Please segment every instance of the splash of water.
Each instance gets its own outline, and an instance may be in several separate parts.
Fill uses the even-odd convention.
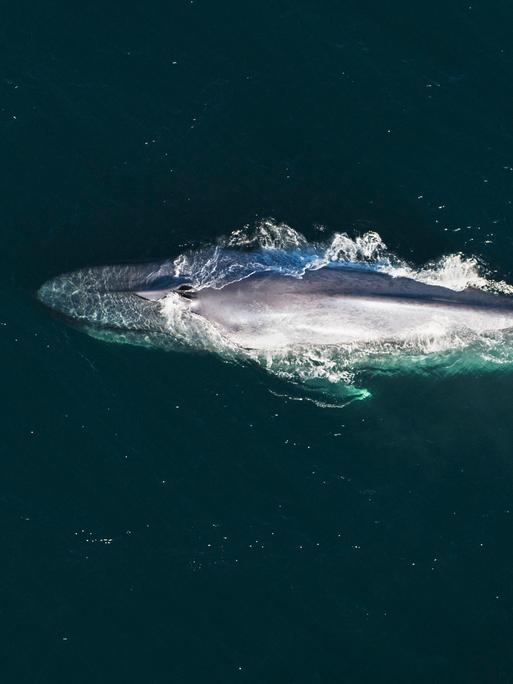
[[[256,351],[239,348],[213,324],[190,313],[188,308],[177,296],[166,297],[162,304],[172,337],[186,346],[215,352],[226,359],[256,362],[269,372],[304,388],[314,388],[344,403],[348,399],[366,399],[371,393],[365,386],[374,377],[400,372],[445,375],[474,371],[485,371],[513,365],[513,344],[509,333],[478,334],[467,331],[452,332],[442,336],[426,334],[405,341],[392,343],[386,341],[344,344],[335,348],[302,346],[291,349]],[[212,287],[218,288],[263,271],[299,276],[309,269],[343,265],[385,272],[394,277],[405,277],[455,290],[463,290],[467,287],[512,294],[513,286],[492,279],[478,259],[460,254],[449,255],[419,268],[406,262],[389,250],[377,232],[370,231],[353,239],[345,233],[336,233],[326,241],[310,242],[290,226],[266,219],[254,227],[239,229],[216,244],[180,255],[174,262],[175,275],[187,277],[196,288]]]

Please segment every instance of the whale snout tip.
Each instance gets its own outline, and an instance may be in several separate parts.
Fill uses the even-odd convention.
[[[35,294],[38,301],[49,308],[53,308],[52,301],[52,280],[44,282],[38,289]]]
[[[53,312],[72,318],[74,317],[74,299],[73,295],[76,294],[76,289],[67,277],[59,276],[43,283],[36,292],[36,299]]]

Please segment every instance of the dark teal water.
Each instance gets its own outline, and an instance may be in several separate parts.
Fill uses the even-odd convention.
[[[512,371],[424,377],[395,373],[373,380],[373,397],[339,410],[288,400],[286,384],[254,367],[224,363],[215,356],[167,353],[102,343],[65,327],[37,306],[32,293],[49,276],[86,265],[171,256],[269,216],[285,221],[312,239],[320,226],[354,235],[375,228],[393,251],[416,264],[458,251],[484,259],[500,278],[513,281],[513,10],[508,2],[392,3],[285,0],[263,3],[185,1],[80,5],[57,1],[4,5],[0,30],[2,303],[0,335],[3,390],[0,469],[2,682],[188,682],[512,682],[513,524]]]

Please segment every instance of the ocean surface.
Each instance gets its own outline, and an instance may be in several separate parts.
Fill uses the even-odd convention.
[[[259,253],[259,263],[294,274],[307,260],[346,261],[460,289],[466,285],[507,290],[513,279],[513,6],[503,0],[432,3],[307,0],[260,2],[181,0],[145,3],[20,2],[3,5],[0,29],[0,217],[2,395],[0,473],[0,680],[2,684],[115,683],[334,683],[513,682],[513,344],[501,335],[434,345],[428,338],[412,349],[353,348],[335,356],[308,349],[287,357],[244,358],[214,344],[179,350],[150,349],[92,338],[51,317],[34,296],[43,282],[65,271],[109,263],[167,258],[198,280],[221,282],[227,273],[222,250],[235,249],[230,262],[245,272],[249,252]]]

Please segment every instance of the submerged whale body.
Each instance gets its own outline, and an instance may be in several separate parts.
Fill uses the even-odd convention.
[[[233,345],[248,350],[289,350],[299,346],[332,346],[383,341],[402,342],[421,336],[437,337],[462,330],[480,334],[513,328],[513,297],[472,288],[456,291],[440,285],[427,284],[408,277],[397,277],[361,264],[330,264],[292,274],[271,270],[249,273],[231,282],[202,285],[175,275],[174,263],[168,260],[159,263],[111,266],[84,269],[60,276],[43,284],[38,293],[39,299],[54,311],[93,334],[106,331],[129,334],[135,342],[140,335],[147,343],[161,345],[174,334],[169,315],[169,308],[179,304],[182,321],[205,322]]]

